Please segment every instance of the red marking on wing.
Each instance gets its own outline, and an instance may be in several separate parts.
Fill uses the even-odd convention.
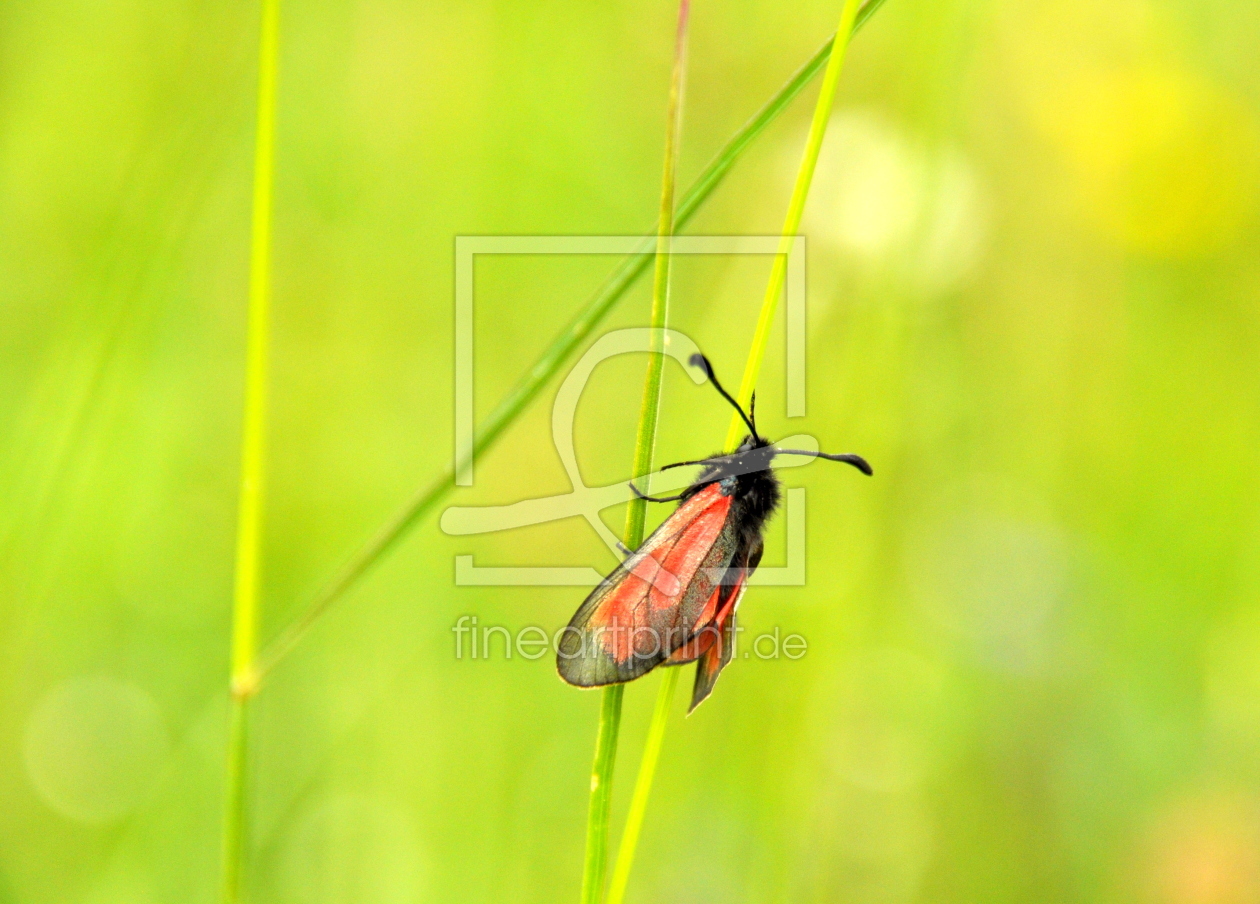
[[[674,650],[671,654],[668,661],[672,666],[692,662],[709,649],[713,642],[715,633],[710,625],[697,627],[696,631],[688,642]]]
[[[721,671],[733,656],[735,639],[734,634],[734,613],[746,584],[742,579],[712,624],[704,629],[704,635],[712,639],[698,654],[697,672],[693,692],[693,697],[688,712],[692,711],[710,695]]]
[[[728,589],[726,585],[719,584],[714,590],[703,608],[697,617],[692,627],[692,632],[698,632],[707,624],[714,620],[717,614],[719,606],[724,595],[723,590]],[[738,584],[734,592],[738,592]]]
[[[639,646],[665,643],[659,633],[669,611],[678,606],[684,591],[690,583],[723,529],[732,500],[715,483],[702,490],[677,509],[634,556],[635,560],[619,584],[610,590],[588,622],[589,626],[609,628],[601,634],[605,651],[618,662],[626,662]]]
[[[720,629],[724,627],[729,618],[733,615],[745,589],[746,577],[742,575],[714,620],[714,624]]]
[[[700,655],[697,667],[699,671],[696,683],[704,685],[711,686],[716,683],[717,678],[723,666],[723,651],[722,644],[723,640],[720,636],[713,644]],[[698,702],[693,702],[691,709],[694,709]]]
[[[719,608],[719,600],[727,586],[723,584],[716,588],[694,626],[692,639],[672,653],[669,659],[670,664],[685,664],[704,656],[717,643],[716,659],[721,662],[723,637],[726,623],[733,614],[744,591],[746,582],[746,574],[742,573]]]

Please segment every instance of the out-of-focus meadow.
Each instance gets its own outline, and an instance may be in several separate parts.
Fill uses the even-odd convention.
[[[827,449],[867,454],[876,478],[821,463],[784,474],[808,496],[806,585],[754,589],[741,608],[748,631],[799,631],[810,643],[801,661],[735,661],[705,707],[672,721],[630,891],[630,901],[1123,902],[1234,904],[1260,900],[1260,253],[1259,6],[1239,0],[890,1],[854,41],[808,209],[808,417],[785,419],[782,323],[764,367],[759,418],[771,436],[808,431]],[[217,896],[228,642],[240,433],[257,26],[254,3],[23,0],[0,9],[0,902],[205,902]],[[674,3],[286,2],[282,6],[264,635],[285,624],[349,554],[452,457],[453,239],[456,234],[635,234],[650,226],[657,203]],[[455,586],[453,556],[472,554],[477,565],[613,565],[614,559],[579,519],[479,537],[445,537],[430,517],[280,665],[255,709],[247,889],[252,902],[576,901],[598,695],[562,686],[549,660],[456,660],[451,628],[462,614],[511,628],[564,625],[583,589]],[[684,184],[834,28],[839,2],[695,4],[680,174]],[[600,257],[492,257],[477,264],[477,411],[484,416],[616,261]],[[676,263],[672,318],[737,383],[770,263],[766,257],[689,257]],[[752,147],[688,232],[762,235],[779,229],[816,86]],[[449,503],[502,503],[569,490],[549,435],[554,382]],[[588,484],[627,477],[644,359],[626,355],[598,369],[578,409],[576,448]],[[669,364],[657,461],[691,458],[720,446],[729,411]],[[619,828],[659,676],[628,688],[613,819]],[[647,322],[646,282],[616,308],[607,328]],[[771,529],[766,564],[784,563],[783,520]]]

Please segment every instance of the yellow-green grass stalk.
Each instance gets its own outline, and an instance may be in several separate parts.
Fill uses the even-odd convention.
[[[656,244],[650,325],[652,333],[632,466],[632,480],[651,473],[659,415],[664,361],[664,332],[668,323],[672,243],[675,213],[675,180],[685,81],[690,0],[680,0],[668,103],[667,122]],[[619,732],[624,685],[616,684],[604,688],[591,780],[581,904],[599,904],[603,895],[606,870],[613,773]],[[634,551],[643,541],[647,501],[635,495],[629,500],[624,535],[625,547]]]
[[[265,497],[265,480],[271,241],[279,0],[262,0],[259,51],[259,71],[252,202],[244,403],[234,593],[231,628],[229,722],[222,846],[222,900],[227,904],[238,901],[246,843],[246,795],[248,768],[248,705],[254,691],[259,609],[263,509]]]
[[[309,603],[264,648],[256,660],[251,688],[255,688],[287,656],[326,612],[454,489],[454,476],[475,457],[484,454],[518,418],[602,320],[628,292],[653,259],[655,234],[645,237],[639,249],[624,259],[544,350],[536,361],[477,428],[473,448],[467,457],[453,464],[431,483],[423,487],[357,551]],[[674,218],[675,232],[681,229],[705,203],[746,150],[767,129],[828,63],[834,39],[828,39],[725,144],[678,201]],[[852,29],[856,32],[886,0],[868,0],[858,14]]]
[[[778,300],[784,285],[787,256],[798,230],[822,143],[830,117],[840,73],[849,41],[856,23],[860,0],[845,0],[832,51],[829,58],[790,200],[780,240],[737,397],[746,410],[756,384]],[[677,669],[669,669],[661,683],[611,881],[607,904],[622,904],[658,762],[673,695],[677,685]],[[735,449],[745,429],[742,419],[737,412],[733,417],[724,445],[727,452]]]

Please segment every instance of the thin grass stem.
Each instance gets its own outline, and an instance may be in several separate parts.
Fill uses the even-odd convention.
[[[651,260],[656,231],[645,237],[639,249],[624,258],[477,429],[472,451],[414,494],[411,499],[364,544],[306,606],[265,648],[257,659],[252,687],[256,687],[305,636],[314,624],[454,488],[454,475],[471,460],[491,448],[644,272]],[[750,145],[768,128],[827,64],[833,40],[829,38],[724,145],[679,200],[674,218],[675,232],[681,229],[701,208]],[[856,32],[886,0],[868,0],[853,25]]]
[[[668,324],[672,240],[674,231],[676,170],[685,83],[690,0],[680,0],[668,103],[667,124],[657,234],[650,324],[652,335],[637,431],[631,476],[636,479],[651,472],[659,416],[664,362],[664,332]],[[592,774],[581,901],[585,904],[599,904],[603,895],[607,856],[613,774],[624,688],[619,684],[604,687]],[[636,494],[629,500],[624,537],[625,546],[633,551],[643,542],[647,502]]]
[[[623,900],[642,827],[667,724],[669,711],[682,669],[678,667],[664,669],[664,675],[658,693],[640,765],[610,882],[607,904],[619,904]]]
[[[832,52],[825,72],[787,211],[778,249],[772,263],[772,269],[739,390],[736,397],[742,407],[747,408],[757,381],[778,301],[784,285],[788,253],[797,234],[823,140],[829,122],[839,77],[861,0],[845,0]],[[734,414],[724,447],[729,451],[736,449],[744,428],[741,417]]]
[[[271,223],[274,173],[274,148],[279,0],[262,0],[259,47],[259,73],[252,202],[245,387],[230,660],[231,685],[223,835],[222,901],[231,904],[239,899],[246,838],[246,792],[248,769],[248,703],[252,697],[259,613],[262,517],[265,498],[265,472],[270,291]]]
[[[651,472],[659,414],[664,362],[664,332],[668,324],[674,219],[675,181],[686,67],[686,42],[690,0],[680,0],[677,33],[669,97],[667,126],[656,246],[650,326],[652,333],[631,477],[637,479]],[[636,549],[642,543],[647,502],[635,494],[629,501],[624,541],[628,549]]]
[[[834,44],[834,52],[830,54],[787,212],[778,250],[775,257],[737,398],[746,410],[758,376],[786,271],[787,254],[796,235],[830,115],[840,74],[850,38],[856,26],[860,0],[845,0]],[[677,684],[677,669],[670,669],[661,683],[614,868],[607,904],[622,904],[658,763],[673,697]],[[735,412],[726,438],[725,449],[730,452],[736,448],[745,428],[742,417]]]
[[[624,687],[623,683],[604,687],[601,698],[601,709],[591,775],[584,865],[581,896],[582,904],[598,904],[602,896],[607,856],[607,846],[611,809],[611,784],[618,742]]]

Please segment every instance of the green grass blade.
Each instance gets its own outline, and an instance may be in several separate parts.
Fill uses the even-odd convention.
[[[672,239],[674,231],[675,186],[687,57],[687,39],[690,0],[680,1],[669,98],[656,247],[650,326],[653,332],[644,384],[632,469],[634,480],[651,472],[659,416],[664,360],[664,331],[668,324]],[[613,775],[624,686],[614,685],[604,688],[592,773],[581,901],[585,904],[598,904],[602,899],[606,869]],[[643,541],[647,501],[633,495],[628,504],[624,540],[627,549],[636,549]]]
[[[729,139],[680,200],[676,215],[677,228],[685,225],[726,175],[747,148],[791,103],[824,68],[829,60],[835,36],[827,40],[743,126]],[[852,30],[855,35],[887,0],[869,0],[858,13]]]
[[[245,820],[247,790],[249,697],[233,695],[229,707],[229,717],[225,790],[225,809],[222,842],[223,852],[221,899],[225,904],[233,904],[240,899],[240,891],[246,841]]]
[[[581,900],[584,904],[598,904],[602,896],[607,856],[607,846],[611,809],[611,782],[618,742],[624,685],[619,684],[606,687],[602,690],[601,709],[591,776]]]
[[[797,234],[822,143],[829,121],[839,76],[856,19],[860,0],[845,0],[832,54],[829,59],[811,123],[810,130],[789,203],[778,250],[772,263],[772,270],[738,393],[736,398],[746,410],[758,377],[778,301],[785,279],[788,253]],[[744,426],[738,413],[734,412],[725,445],[728,450],[734,450],[742,435]]]
[[[786,270],[786,255],[797,232],[831,110],[848,43],[856,24],[859,0],[845,0],[835,42],[836,52],[830,55],[785,219],[783,230],[743,376],[739,398],[746,408],[758,375]],[[660,687],[613,873],[607,904],[622,904],[658,763],[673,696],[677,685],[676,669],[669,669]],[[736,412],[726,439],[726,449],[734,449],[743,433],[743,420]]]
[[[639,839],[661,750],[670,707],[682,670],[679,666],[665,669],[656,702],[618,851],[610,883],[607,904],[619,904],[623,900]]]
[[[664,362],[664,332],[668,324],[671,268],[672,264],[671,247],[675,227],[674,220],[675,179],[686,65],[686,44],[689,6],[690,0],[681,0],[673,70],[671,81],[656,248],[650,325],[652,336],[640,412],[631,477],[637,479],[651,472],[659,414]],[[624,541],[628,549],[638,548],[643,538],[647,501],[632,495],[628,507]]]
[[[454,476],[470,459],[486,452],[512,424],[649,266],[656,234],[645,237],[639,250],[626,257],[541,354],[534,364],[478,427],[472,452],[418,492],[366,542],[297,617],[266,646],[256,665],[256,680],[261,681],[303,638],[315,622],[388,552],[454,488]],[[699,210],[741,156],[826,65],[833,43],[829,38],[727,142],[679,200],[675,214],[675,232],[681,229]],[[868,0],[853,25],[856,32],[886,0]]]
[[[248,770],[248,703],[252,695],[258,624],[262,519],[264,502],[270,290],[270,242],[274,168],[274,148],[279,0],[262,0],[259,51],[259,76],[252,207],[245,388],[234,595],[231,638],[231,686],[223,834],[222,901],[231,904],[239,899],[246,835],[246,781]]]

